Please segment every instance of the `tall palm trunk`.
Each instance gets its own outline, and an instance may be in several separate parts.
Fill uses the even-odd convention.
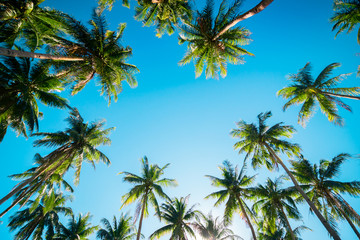
[[[36,191],[38,186],[40,186],[38,183],[37,187],[35,187],[31,188],[31,187],[19,195],[9,207],[0,214],[0,218],[2,217],[15,206],[22,201],[27,194],[30,194],[26,200],[22,205],[23,206],[28,200]],[[43,172],[36,175],[36,176],[26,180],[16,188],[17,190],[18,191],[12,194],[13,195],[22,190],[24,186],[25,186],[38,178],[41,174],[45,172],[46,168],[42,171]],[[43,179],[44,183],[66,160],[66,159],[58,162],[55,166],[47,170],[50,171],[50,174],[47,174],[45,178]],[[6,197],[11,198],[7,196],[9,195],[9,193]],[[18,187],[23,186],[20,188]],[[5,197],[2,200],[1,198],[2,201]]]
[[[240,15],[235,19],[227,25],[215,36],[213,40],[215,40],[218,38],[228,30],[232,27],[234,26],[241,21],[245,20],[245,19],[249,18],[265,9],[267,6],[271,4],[274,0],[262,0],[260,3],[253,8],[243,14]]]
[[[45,54],[29,52],[17,50],[4,48],[0,47],[0,55],[12,57],[24,57],[28,58],[47,59],[55,60],[70,61],[84,61],[84,58],[75,57],[63,56],[53,55],[49,54]]]
[[[340,203],[341,202],[337,199],[341,199],[341,200],[345,205],[348,211],[349,210],[352,214],[360,223],[360,218],[359,214],[355,211],[345,199],[343,199],[341,195],[337,194],[335,194],[337,195],[333,197]]]
[[[360,234],[353,223],[349,218],[348,216],[343,209],[343,207],[339,202],[332,194],[330,191],[326,190],[325,189],[325,193],[330,200],[334,203],[337,208],[338,209],[349,224],[352,229],[359,239],[360,239]]]
[[[341,94],[332,93],[326,92],[321,92],[324,94],[330,96],[338,97],[343,98],[351,99],[356,100],[360,100],[360,97],[347,95]]]
[[[295,235],[293,231],[286,215],[284,211],[282,206],[279,207],[279,208],[281,212],[282,213],[289,231],[290,231],[291,238],[292,240],[296,240]]]
[[[15,186],[6,196],[1,199],[0,200],[0,205],[2,204],[10,198],[17,193],[25,186],[29,183],[37,178],[47,170],[54,162],[55,161],[50,161],[54,155],[55,157],[57,153],[61,152],[66,150],[67,145],[66,145],[55,151],[46,156],[49,160],[46,164],[44,164],[39,168],[39,172],[31,178],[24,180]]]
[[[313,203],[306,194],[300,186],[294,176],[282,161],[273,150],[267,143],[264,143],[265,147],[266,147],[270,154],[276,161],[276,162],[280,164],[286,172],[288,176],[289,176],[295,187],[299,192],[308,204],[312,210],[319,219],[329,233],[332,237],[333,239],[337,240],[341,240],[341,239],[334,229],[333,229]]]
[[[141,232],[143,217],[144,217],[145,207],[147,201],[147,197],[148,193],[146,192],[144,196],[143,202],[142,204],[142,208],[140,217],[138,230],[137,235],[137,236],[136,240],[140,240]]]
[[[29,184],[38,178],[47,171],[50,173],[46,175],[43,181],[46,181],[70,156],[71,158],[72,152],[70,148],[67,149],[68,145],[66,145],[53,152],[46,156],[49,160],[46,164],[44,164],[39,168],[39,172],[35,175],[23,181],[16,185],[16,187],[11,190],[6,196],[1,199],[0,200],[0,205],[2,204],[16,194],[23,190],[25,186]],[[0,218],[2,217],[10,210],[16,205],[23,200],[26,195],[30,193],[31,195],[30,196],[34,194],[36,190],[36,188],[29,188],[26,190],[18,196],[10,206],[0,214]],[[57,154],[61,153],[62,151],[62,158],[55,166],[51,166],[60,158],[54,158],[57,160],[51,161],[51,160],[53,156],[57,156]]]
[[[249,217],[248,216],[243,205],[241,200],[239,196],[237,194],[236,198],[237,196],[237,200],[240,206],[241,210],[244,215],[249,226],[251,230],[253,238],[253,240],[257,240],[256,233],[253,227]]]

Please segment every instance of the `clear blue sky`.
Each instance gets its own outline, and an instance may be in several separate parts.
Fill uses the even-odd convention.
[[[124,90],[119,96],[119,101],[108,106],[106,100],[99,93],[99,88],[93,80],[76,96],[64,93],[87,121],[107,119],[107,127],[117,127],[111,135],[112,146],[101,148],[113,162],[110,167],[98,164],[95,172],[89,164],[84,164],[79,186],[75,187],[75,199],[70,205],[76,213],[91,212],[93,224],[99,224],[102,217],[111,219],[113,215],[120,216],[121,196],[131,188],[117,173],[123,171],[139,174],[141,157],[146,155],[151,163],[162,165],[171,163],[164,176],[177,179],[179,187],[164,189],[172,198],[190,195],[190,204],[199,203],[198,208],[206,213],[212,211],[214,216],[221,215],[222,209],[213,208],[213,200],[204,200],[205,196],[214,191],[205,175],[219,176],[218,166],[226,159],[239,166],[244,158],[232,149],[236,140],[230,137],[229,132],[241,118],[252,123],[260,112],[271,110],[274,114],[269,123],[284,122],[295,126],[298,132],[291,141],[301,144],[305,157],[315,163],[322,159],[329,159],[340,153],[360,154],[360,144],[360,106],[358,102],[345,100],[353,109],[353,114],[341,109],[340,114],[347,120],[343,128],[332,125],[318,110],[305,129],[297,124],[298,107],[291,108],[286,112],[281,111],[284,100],[276,97],[276,92],[288,84],[286,76],[291,73],[295,73],[308,62],[312,63],[314,77],[329,63],[339,62],[343,65],[335,71],[334,75],[356,71],[360,58],[356,55],[359,51],[355,33],[340,35],[335,39],[329,19],[332,15],[332,0],[310,0],[294,1],[276,0],[260,14],[240,23],[252,32],[252,42],[246,49],[255,54],[255,57],[245,57],[246,63],[242,65],[228,65],[228,76],[222,80],[207,79],[203,76],[195,78],[193,63],[180,67],[177,63],[184,56],[186,46],[177,44],[177,34],[157,38],[153,27],[144,27],[133,18],[135,1],[131,1],[131,9],[124,8],[119,1],[115,3],[113,10],[105,13],[111,29],[115,30],[119,23],[126,22],[127,26],[123,38],[123,44],[133,47],[133,57],[128,61],[136,65],[141,71],[137,76],[139,87],[131,89],[124,82]],[[52,149],[32,148],[33,138],[16,137],[15,132],[9,131],[0,147],[3,166],[0,170],[0,196],[5,195],[15,183],[6,176],[24,171],[31,167],[34,154],[38,152],[45,155]],[[84,22],[90,18],[92,9],[96,6],[96,0],[46,0],[43,5],[61,10]],[[64,129],[68,112],[41,106],[44,116],[40,123],[40,131],[56,131]],[[326,231],[317,219],[310,214],[306,206],[300,206],[304,222],[293,222],[294,226],[303,224],[314,230],[303,232],[303,239],[329,239]],[[354,159],[345,163],[339,178],[344,181],[359,180],[360,160]],[[162,224],[151,214],[144,222],[143,231],[146,238]],[[232,229],[245,239],[250,239],[250,231],[236,215]],[[342,239],[356,239],[345,222],[340,222],[339,229]],[[257,172],[257,180],[263,183],[267,177],[273,178],[284,172],[269,172],[264,169]],[[8,220],[5,216],[0,227],[0,239],[11,239],[12,234],[7,229]],[[344,81],[344,86],[359,86],[359,79],[354,74]],[[360,212],[360,200],[344,196],[355,209]],[[259,0],[248,0],[244,5],[244,11],[257,4]],[[133,206],[123,210],[133,214]],[[72,173],[68,173],[67,178],[72,181]],[[200,1],[195,4],[201,7],[204,2]],[[255,173],[249,166],[249,174]]]

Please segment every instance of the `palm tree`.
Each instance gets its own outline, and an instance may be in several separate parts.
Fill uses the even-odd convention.
[[[238,128],[231,131],[231,136],[240,138],[239,142],[235,143],[234,148],[239,150],[239,154],[246,152],[245,160],[252,155],[252,163],[253,167],[265,164],[269,169],[280,164],[292,181],[296,189],[306,201],[310,207],[333,238],[337,240],[341,240],[336,232],[325,219],[320,212],[306,194],[290,171],[277,154],[280,152],[285,153],[289,156],[298,155],[301,150],[299,144],[294,144],[280,138],[283,137],[290,138],[295,131],[293,127],[289,125],[283,125],[283,123],[278,123],[272,126],[266,126],[266,120],[272,116],[271,112],[266,112],[258,115],[258,125],[251,123],[249,124],[242,120],[236,124]]]
[[[333,214],[339,216],[347,221],[359,239],[360,239],[360,234],[352,222],[354,222],[358,225],[360,225],[360,216],[345,200],[340,194],[348,194],[355,197],[360,196],[360,181],[345,182],[333,180],[339,174],[341,165],[351,156],[343,153],[336,156],[330,161],[326,160],[321,160],[319,165],[310,163],[309,160],[302,158],[297,161],[291,161],[293,169],[293,173],[300,183],[302,183],[302,187],[307,190],[307,194],[318,207],[320,209],[326,211],[328,206]]]
[[[67,215],[72,215],[72,211],[71,208],[65,207],[65,202],[70,198],[64,196],[61,194],[57,194],[53,191],[49,191],[41,200],[41,204],[33,205],[33,201],[29,201],[28,204],[29,207],[21,211],[16,212],[10,219],[9,226],[11,231],[17,230],[15,237],[16,240],[24,240],[29,239],[32,235],[32,239],[40,240],[46,227],[46,234],[45,232],[46,239],[52,239],[56,231],[60,230],[59,213]]]
[[[293,83],[288,87],[286,87],[278,91],[277,95],[289,100],[283,107],[284,112],[289,106],[297,104],[303,104],[298,116],[298,122],[303,125],[314,113],[317,100],[321,110],[327,117],[329,121],[339,125],[343,125],[343,120],[337,113],[337,105],[351,111],[351,108],[340,100],[340,98],[344,98],[360,100],[360,97],[353,96],[360,94],[360,87],[337,87],[335,86],[350,74],[342,74],[335,77],[329,78],[330,75],[334,69],[341,65],[338,63],[333,63],[324,68],[317,78],[314,80],[310,73],[311,70],[310,63],[307,63],[304,68],[300,69],[298,73],[290,75],[289,79]]]
[[[210,194],[205,198],[218,198],[214,206],[217,206],[226,200],[224,216],[224,220],[226,224],[231,222],[234,212],[238,211],[240,213],[251,230],[253,239],[255,240],[257,239],[256,235],[251,219],[252,213],[246,204],[244,200],[249,197],[248,194],[248,187],[255,181],[255,176],[249,176],[245,175],[246,167],[245,163],[239,172],[236,166],[234,169],[233,167],[229,161],[224,161],[223,166],[218,167],[222,173],[222,178],[218,178],[210,175],[206,175],[211,181],[213,186],[222,188],[221,190]]]
[[[35,173],[23,180],[4,197],[0,200],[0,204],[2,204],[7,200],[19,192],[22,191],[19,197],[16,198],[7,210],[0,214],[0,217],[26,197],[28,197],[35,193],[41,187],[37,184],[33,184],[39,181],[46,182],[54,174],[64,175],[70,167],[75,167],[75,184],[78,184],[83,161],[86,160],[95,166],[95,162],[101,161],[109,165],[110,161],[104,153],[97,149],[98,146],[103,145],[110,145],[111,141],[108,137],[108,135],[114,128],[103,129],[104,121],[88,123],[82,118],[77,109],[73,109],[66,120],[70,126],[64,131],[60,131],[53,133],[36,133],[35,136],[43,136],[43,138],[35,141],[34,146],[59,147],[44,157],[44,163],[39,166],[34,172]]]
[[[278,225],[274,226],[269,225],[265,224],[266,220],[260,220],[258,224],[258,239],[261,240],[289,240],[293,239],[291,234],[284,228]],[[302,240],[300,233],[300,231],[305,230],[311,230],[311,229],[305,226],[301,225],[301,226],[295,228],[293,231],[296,240]]]
[[[48,178],[45,182],[40,178],[35,180],[35,181],[30,183],[27,187],[21,189],[15,196],[17,198],[22,198],[21,203],[21,207],[25,205],[33,194],[26,194],[26,191],[30,188],[37,189],[37,195],[30,206],[31,210],[32,209],[38,206],[43,198],[49,193],[60,190],[62,189],[71,193],[74,191],[70,184],[65,180],[63,179],[61,174],[55,173]],[[34,161],[38,166],[29,169],[23,173],[10,175],[13,180],[22,180],[27,179],[35,175],[37,170],[41,165],[46,163],[46,159],[41,157],[40,154],[35,154]]]
[[[112,10],[113,4],[117,1],[115,0],[98,0],[98,4],[101,10],[104,10],[106,8],[110,11]],[[122,0],[123,7],[124,6],[128,8],[130,8],[130,4],[129,0]]]
[[[60,232],[55,235],[54,240],[88,240],[90,235],[94,233],[98,228],[98,226],[91,226],[91,223],[89,222],[91,217],[89,213],[85,214],[87,215],[81,215],[80,213],[76,219],[73,215],[72,217],[69,221],[68,224],[68,228],[62,225],[60,227]]]
[[[5,43],[5,47],[0,47],[0,55],[12,57],[21,57],[58,60],[67,61],[83,61],[83,58],[68,56],[63,56],[40,53],[33,52],[41,47],[57,35],[62,34],[66,32],[65,22],[69,19],[69,16],[59,11],[46,8],[41,8],[39,5],[45,0],[3,0],[0,6],[0,43]],[[23,41],[30,50],[29,52],[23,50],[11,49],[14,45],[15,42],[20,40]]]
[[[195,63],[195,71],[196,77],[199,77],[203,71],[205,63],[207,65],[205,71],[206,77],[217,77],[217,73],[220,71],[221,76],[225,77],[227,72],[226,67],[226,63],[238,64],[244,62],[243,55],[254,55],[240,47],[249,44],[250,39],[249,38],[250,32],[243,28],[237,27],[227,31],[219,37],[215,38],[218,33],[230,22],[235,19],[241,2],[238,0],[232,6],[227,9],[225,0],[222,1],[217,16],[214,18],[213,10],[214,4],[213,0],[207,0],[206,5],[202,12],[197,12],[193,18],[186,19],[180,29],[179,44],[188,43],[187,51],[184,58],[178,63],[182,65],[189,63],[192,59]]]
[[[351,32],[360,22],[360,1],[358,0],[334,0],[334,16],[330,19],[332,20],[330,21],[334,23],[333,30],[337,30],[336,36],[340,33],[346,30],[347,30],[347,33]],[[360,45],[360,29],[358,30],[357,39],[357,40]]]
[[[104,10],[102,9],[108,8],[108,9],[110,12],[116,0],[98,0],[98,4],[101,9]],[[129,8],[130,6],[130,5],[128,0],[123,0],[123,5]]]
[[[167,164],[161,168],[157,165],[150,165],[146,156],[140,160],[142,164],[141,176],[132,173],[126,172],[122,172],[119,174],[125,174],[123,181],[128,182],[135,186],[126,194],[122,198],[123,203],[121,208],[129,204],[134,202],[135,200],[139,200],[137,209],[141,211],[140,216],[138,231],[136,240],[140,239],[143,218],[148,214],[148,207],[150,203],[155,209],[156,213],[160,216],[160,210],[156,195],[164,199],[171,200],[163,191],[162,187],[171,186],[177,186],[175,179],[161,178],[169,164]],[[135,214],[138,215],[139,211]]]
[[[191,9],[188,1],[184,0],[142,0],[137,2],[139,4],[136,8],[135,20],[136,19],[143,22],[145,26],[156,25],[157,35],[159,38],[165,33],[171,35],[175,30],[175,26],[177,26],[180,20],[191,19]]]
[[[111,223],[105,218],[101,219],[102,224],[106,227],[103,229],[102,227],[97,233],[97,238],[103,240],[130,240],[134,238],[136,236],[135,232],[136,230],[132,222],[132,218],[126,215],[122,214],[119,219],[118,222],[115,216],[113,218],[113,226],[111,226]]]
[[[2,141],[9,126],[13,128],[18,134],[22,134],[26,137],[28,136],[27,131],[31,133],[35,130],[39,129],[38,117],[44,115],[39,110],[38,103],[39,99],[43,104],[63,109],[69,107],[66,100],[53,91],[62,91],[62,80],[49,73],[49,64],[46,62],[39,62],[33,65],[31,59],[20,58],[3,57],[3,62],[0,62],[0,142]]]
[[[296,206],[295,202],[293,198],[296,193],[296,189],[292,188],[281,188],[282,178],[278,178],[274,181],[268,178],[265,186],[258,184],[258,186],[252,189],[252,194],[257,201],[253,206],[254,212],[261,212],[264,217],[269,224],[275,226],[278,219],[282,225],[287,228],[292,240],[295,240],[296,238],[292,228],[289,222],[288,217],[298,220],[302,217]]]
[[[185,240],[189,239],[188,236],[191,236],[195,238],[195,234],[192,228],[192,221],[199,213],[196,209],[194,211],[195,205],[188,207],[188,203],[189,195],[187,197],[175,198],[173,201],[169,200],[161,206],[160,217],[164,220],[167,225],[157,230],[152,234],[150,235],[150,239],[154,239],[154,238],[158,239],[162,236],[168,233],[171,233],[170,240]]]
[[[202,213],[199,220],[193,224],[194,229],[198,232],[203,239],[212,240],[241,240],[243,239],[239,236],[234,234],[232,230],[227,227],[224,221],[220,221],[218,216],[214,219],[212,215],[204,216]]]
[[[101,94],[105,94],[110,104],[112,96],[117,101],[117,94],[121,92],[122,88],[122,81],[126,81],[131,87],[135,87],[137,84],[134,74],[139,71],[134,65],[124,62],[132,55],[132,49],[129,47],[124,48],[120,43],[121,38],[127,24],[120,24],[117,31],[112,31],[108,30],[106,20],[99,10],[94,10],[91,21],[89,23],[93,29],[89,29],[72,17],[66,22],[67,26],[67,31],[73,40],[72,41],[59,37],[54,37],[49,44],[54,54],[63,53],[60,55],[80,57],[84,61],[76,61],[57,62],[56,67],[58,71],[58,76],[70,77],[75,83],[72,93],[74,94],[84,88],[87,83],[97,75],[101,86]]]
[[[40,4],[45,0],[2,0],[0,7],[0,42],[9,44],[10,49],[14,44],[14,42],[20,39],[25,40],[25,44],[33,51],[45,44],[47,37],[57,35],[60,31],[64,31],[63,23],[68,16],[65,14],[59,11],[47,8],[40,7]]]

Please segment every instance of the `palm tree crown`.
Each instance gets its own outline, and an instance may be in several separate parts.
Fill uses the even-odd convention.
[[[49,73],[49,64],[43,62],[39,62],[33,65],[31,60],[27,58],[23,58],[3,57],[3,62],[0,62],[0,142],[2,141],[9,126],[13,128],[18,134],[22,134],[26,137],[28,136],[27,131],[31,133],[35,130],[39,129],[38,117],[42,116],[38,106],[38,100],[44,104],[55,107],[60,108],[68,107],[67,100],[53,92],[63,90],[61,79]]]
[[[261,212],[265,220],[263,224],[272,225],[272,228],[276,228],[276,224],[280,222],[290,233],[291,239],[295,240],[295,235],[291,226],[289,222],[288,218],[299,220],[301,216],[300,212],[299,212],[295,203],[294,198],[297,193],[296,189],[292,188],[281,188],[282,178],[278,178],[274,181],[270,180],[272,179],[267,179],[266,185],[262,185],[260,184],[256,187],[252,189],[252,194],[254,199],[258,199],[256,203],[254,203],[253,208],[257,213]]]
[[[59,11],[47,8],[43,8],[39,6],[45,0],[2,0],[0,7],[0,43],[7,43],[11,48],[19,38],[25,38],[25,44],[33,51],[43,45],[46,41],[47,37],[54,36],[60,32],[65,30],[64,25],[64,21],[67,17],[67,15]]]
[[[126,24],[120,24],[117,32],[108,30],[106,21],[100,10],[95,10],[89,23],[93,29],[89,29],[75,19],[71,18],[67,21],[67,32],[74,41],[70,41],[60,37],[54,37],[51,42],[52,50],[56,53],[62,53],[62,55],[75,56],[83,58],[83,61],[71,62],[62,62],[57,64],[58,76],[65,76],[72,77],[76,84],[73,87],[73,95],[82,89],[96,75],[98,75],[101,87],[101,93],[105,95],[110,103],[113,96],[116,102],[118,93],[122,91],[122,81],[126,81],[132,88],[137,85],[134,75],[138,70],[135,66],[124,62],[132,55],[132,50],[129,46],[125,48],[119,43],[124,31]]]
[[[271,169],[275,166],[277,166],[277,162],[273,155],[269,153],[268,146],[276,152],[286,153],[289,157],[300,152],[300,146],[281,139],[282,137],[289,138],[297,131],[291,125],[285,125],[281,122],[271,126],[266,125],[266,120],[272,116],[271,112],[266,112],[258,115],[258,124],[248,123],[242,120],[237,123],[237,129],[233,129],[230,134],[234,137],[240,138],[240,140],[234,144],[234,149],[239,150],[239,154],[246,152],[245,160],[251,156],[252,165],[255,169],[261,165],[266,165],[267,169]]]
[[[179,63],[181,65],[189,63],[192,59],[195,63],[195,69],[196,77],[200,76],[203,71],[205,64],[207,65],[205,71],[206,77],[217,77],[219,70],[221,76],[225,77],[227,72],[226,67],[227,62],[234,64],[244,63],[242,55],[253,55],[240,46],[248,44],[250,32],[244,28],[236,27],[228,30],[223,34],[216,38],[217,35],[222,29],[236,18],[241,4],[240,0],[235,1],[235,3],[227,9],[227,4],[225,0],[222,1],[217,15],[214,19],[213,12],[214,3],[213,0],[207,0],[206,6],[202,12],[197,12],[195,16],[191,19],[185,20],[184,24],[180,27],[181,31],[179,39],[180,44],[187,42],[188,46],[187,51],[184,57]]]
[[[327,160],[321,160],[319,165],[315,164],[311,164],[309,160],[301,158],[297,161],[291,161],[293,168],[293,173],[302,185],[303,188],[307,191],[307,195],[311,198],[318,208],[323,210],[324,215],[328,217],[331,222],[333,217],[339,217],[346,219],[359,238],[360,234],[352,223],[354,222],[358,225],[360,225],[360,216],[345,200],[342,196],[342,194],[348,194],[351,196],[356,197],[360,195],[360,181],[345,182],[333,180],[340,172],[340,168],[345,161],[352,156],[343,153],[336,156],[331,161]],[[328,207],[331,211],[331,215],[328,214]]]
[[[129,240],[133,239],[136,235],[135,232],[136,230],[132,222],[132,218],[126,215],[122,214],[119,219],[118,221],[114,215],[113,222],[113,227],[107,218],[103,218],[101,221],[105,228],[101,228],[97,233],[97,238],[101,239],[102,240]]]
[[[72,165],[75,169],[75,184],[79,183],[81,169],[83,161],[86,160],[92,164],[95,168],[95,162],[101,161],[108,165],[111,163],[107,156],[96,147],[102,145],[110,145],[111,141],[108,136],[111,131],[115,129],[114,127],[106,129],[103,129],[106,121],[90,122],[92,123],[85,122],[77,109],[73,109],[70,113],[70,115],[66,120],[70,126],[64,131],[59,131],[54,133],[44,132],[40,132],[33,135],[38,136],[42,136],[43,138],[35,141],[34,146],[58,147],[55,151],[58,155],[54,156],[53,162],[59,160],[64,163],[62,167],[66,170]]]
[[[193,224],[194,229],[198,232],[203,239],[214,240],[242,240],[242,238],[234,234],[232,230],[227,227],[224,221],[220,221],[218,216],[214,219],[212,215],[204,216],[202,213],[200,216],[201,219],[197,219],[199,220]]]
[[[261,240],[293,240],[291,239],[299,240],[303,240],[301,237],[301,231],[306,230],[311,230],[311,229],[303,225],[296,227],[293,231],[293,232],[295,236],[293,239],[288,230],[287,229],[278,224],[275,227],[270,225],[266,224],[266,220],[260,220],[258,223],[258,239]]]
[[[358,0],[334,0],[334,11],[335,11],[334,15],[331,19],[331,23],[332,21],[334,23],[333,30],[337,30],[337,35],[342,32],[346,30],[347,30],[347,33],[351,32],[360,22],[360,1]],[[359,28],[357,36],[357,40],[360,45],[360,28]]]
[[[226,224],[230,223],[232,219],[234,213],[238,211],[242,215],[244,219],[251,229],[254,240],[256,240],[256,234],[252,224],[251,218],[253,214],[251,210],[247,206],[244,200],[249,197],[248,193],[248,187],[255,181],[255,176],[249,176],[245,175],[246,167],[245,163],[239,172],[237,167],[233,168],[233,167],[229,161],[224,161],[223,166],[218,167],[222,173],[222,178],[218,178],[213,176],[206,175],[211,181],[213,186],[222,188],[221,190],[210,194],[205,198],[218,198],[214,206],[218,206],[226,200],[224,216],[224,220]]]
[[[93,234],[98,228],[98,226],[91,226],[90,220],[91,216],[88,212],[86,215],[81,215],[80,213],[76,219],[73,215],[72,217],[69,221],[68,223],[68,227],[66,227],[62,225],[60,227],[60,232],[55,235],[54,240],[89,240],[89,236]]]
[[[49,191],[41,200],[40,204],[34,204],[34,202],[32,201],[27,202],[28,208],[17,212],[12,216],[10,218],[9,226],[11,231],[18,229],[18,231],[15,236],[15,240],[20,240],[29,239],[32,235],[32,239],[42,239],[43,231],[47,228],[45,235],[47,240],[53,238],[56,230],[57,232],[60,228],[60,225],[58,213],[62,213],[66,215],[72,215],[72,211],[71,208],[65,207],[65,202],[70,198],[64,196],[61,194],[57,194],[53,191]]]
[[[296,104],[303,104],[298,116],[298,122],[304,126],[306,122],[313,114],[316,106],[316,101],[319,103],[321,111],[326,115],[329,121],[339,125],[343,125],[343,120],[337,113],[337,105],[351,111],[351,108],[340,100],[340,98],[348,98],[360,100],[360,97],[356,97],[352,96],[360,94],[360,87],[336,87],[348,74],[343,74],[330,78],[329,77],[334,69],[341,65],[338,63],[333,63],[324,68],[317,78],[314,80],[310,73],[311,69],[310,63],[307,63],[304,68],[300,69],[298,73],[290,75],[289,79],[293,82],[291,85],[282,89],[277,92],[277,95],[289,100],[283,107],[284,112],[289,107]]]
[[[84,160],[90,162],[95,168],[95,163],[101,161],[110,165],[110,161],[106,155],[100,151],[97,147],[101,145],[110,145],[111,141],[108,136],[108,135],[114,128],[103,129],[104,121],[88,123],[82,118],[77,109],[73,109],[70,114],[70,116],[66,119],[69,124],[69,128],[64,131],[60,131],[53,133],[42,132],[33,134],[37,136],[43,136],[43,138],[35,141],[34,146],[59,147],[45,157],[44,158],[44,163],[40,165],[29,177],[23,180],[14,188],[4,198],[0,199],[0,205],[16,194],[21,191],[21,195],[12,202],[11,208],[28,196],[30,196],[40,189],[43,184],[34,184],[43,182],[44,183],[55,174],[61,177],[65,174],[70,167],[75,167],[75,184],[78,184],[80,177],[81,168]],[[9,208],[0,215],[1,216],[9,210]]]
[[[186,197],[176,198],[172,201],[168,201],[161,206],[161,210],[160,215],[162,220],[164,220],[167,225],[157,230],[152,234],[151,233],[150,239],[159,238],[167,233],[171,233],[170,239],[175,240],[184,240],[189,239],[188,236],[195,237],[195,234],[192,228],[192,220],[200,213],[194,209],[195,205],[188,207],[188,200],[189,196]]]
[[[122,172],[119,174],[125,174],[123,181],[128,182],[135,186],[126,194],[122,198],[123,203],[121,207],[122,207],[134,202],[135,200],[139,200],[137,209],[141,211],[137,240],[139,240],[141,232],[142,221],[144,217],[148,215],[148,207],[150,203],[153,206],[158,216],[161,216],[158,202],[156,196],[157,195],[164,199],[170,199],[165,193],[162,188],[168,186],[176,186],[177,184],[175,180],[166,178],[161,178],[169,164],[167,164],[161,168],[157,165],[150,165],[146,156],[141,159],[142,165],[141,176],[136,175],[132,173],[126,172]],[[139,211],[135,214],[138,215]]]
[[[136,7],[136,12],[135,19],[142,21],[146,25],[144,26],[156,25],[157,35],[159,38],[165,33],[171,35],[175,30],[175,26],[177,26],[180,20],[188,19],[191,18],[191,9],[188,1],[184,0],[142,0],[138,2],[139,6]]]

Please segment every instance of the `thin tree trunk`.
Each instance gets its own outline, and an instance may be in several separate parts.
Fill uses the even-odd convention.
[[[237,196],[237,200],[239,203],[241,210],[242,211],[251,230],[253,238],[253,240],[257,240],[256,233],[248,216],[243,205],[239,196]]]
[[[47,59],[55,60],[68,61],[84,61],[84,58],[75,57],[61,56],[54,55],[48,54],[35,53],[31,52],[22,51],[11,49],[4,48],[0,47],[0,55],[12,57],[24,57],[28,58]]]
[[[47,168],[51,166],[54,162],[48,162],[40,167],[39,172],[34,176],[28,179],[24,180],[20,183],[16,185],[16,187],[11,190],[6,196],[1,199],[0,200],[0,205],[2,204],[17,193],[25,186],[29,183],[37,178],[47,170]],[[57,156],[56,155],[58,152],[65,151],[66,147],[68,147],[68,145],[66,145],[62,147],[57,151],[56,150],[48,155],[46,158],[51,159],[53,155]]]
[[[286,215],[284,211],[282,206],[279,208],[285,219],[286,223],[286,225],[287,225],[290,232],[290,233],[292,240],[296,240],[295,237],[295,235],[293,231]]]
[[[30,190],[27,190],[18,197],[15,200],[9,207],[0,214],[0,218],[2,217],[15,206],[29,193],[31,193],[30,197],[37,191],[36,187],[34,188],[30,188]],[[57,168],[61,166],[65,161],[59,161],[58,164],[48,170],[54,172],[55,172]],[[31,178],[25,181],[28,183],[24,185],[22,184],[17,187],[17,189],[21,186],[25,186],[29,183],[30,183],[34,180],[41,175],[41,173],[39,174],[38,174],[36,178]],[[46,181],[51,175],[48,174],[48,175],[49,176],[42,181]],[[15,194],[21,190],[23,188],[21,187]],[[45,172],[46,168],[45,168],[42,173],[44,172]],[[52,165],[48,166],[49,167]],[[66,158],[65,159],[66,161]],[[31,181],[28,181],[29,180]]]
[[[141,232],[143,217],[144,217],[145,207],[147,196],[148,193],[146,192],[143,200],[143,204],[140,217],[138,230],[137,235],[137,236],[136,240],[140,240]]]
[[[336,206],[337,208],[341,213],[346,220],[349,224],[352,229],[359,239],[360,239],[360,234],[353,223],[349,218],[347,214],[346,214],[342,208],[342,206],[338,201],[331,193],[331,192],[325,190],[325,194],[329,197]]]
[[[341,94],[332,93],[328,92],[321,92],[324,94],[330,96],[338,97],[343,98],[351,99],[356,100],[360,100],[360,97],[347,95]]]
[[[347,209],[353,214],[356,219],[360,222],[360,217],[359,215],[350,205],[341,195],[337,194],[335,195],[337,196],[333,196],[337,199],[337,198],[341,198],[341,201],[345,203],[343,204],[345,204]]]
[[[292,181],[295,187],[306,201],[312,210],[319,219],[324,226],[332,237],[333,239],[337,240],[341,240],[341,239],[334,229],[333,229],[313,203],[299,185],[297,181],[291,172],[273,150],[273,149],[266,143],[264,144],[267,149],[272,157],[281,165],[288,175]]]
[[[226,26],[215,36],[213,40],[215,40],[218,38],[228,30],[232,27],[234,26],[241,21],[245,20],[245,19],[249,18],[265,9],[267,6],[271,4],[274,0],[262,0],[260,3],[250,10],[246,12],[243,14],[239,15],[236,19],[231,22]]]

